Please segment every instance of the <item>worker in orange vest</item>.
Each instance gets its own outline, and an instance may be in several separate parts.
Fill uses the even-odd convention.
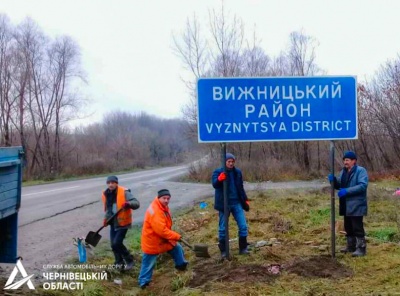
[[[178,242],[181,238],[180,234],[172,230],[172,220],[170,210],[168,206],[171,198],[170,192],[166,189],[160,190],[155,198],[146,211],[143,226],[141,238],[141,246],[143,254],[141,268],[138,281],[141,288],[143,289],[147,287],[151,281],[151,280],[157,257],[159,254],[167,252],[171,255],[175,263],[175,269],[182,271],[186,270],[188,263],[185,259],[183,248]]]
[[[102,194],[102,198],[105,214],[103,222],[104,227],[110,225],[110,238],[111,246],[115,259],[114,263],[118,269],[131,270],[134,265],[133,257],[123,243],[128,229],[131,228],[132,220],[132,210],[137,210],[140,206],[139,201],[132,195],[131,190],[118,185],[118,178],[115,176],[109,176],[106,182],[108,187]],[[123,209],[112,219],[109,218],[120,209]]]

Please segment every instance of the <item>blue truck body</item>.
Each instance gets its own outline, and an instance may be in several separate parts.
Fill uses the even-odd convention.
[[[23,153],[22,147],[0,147],[0,263],[15,263],[17,259],[18,218],[18,213],[21,203],[22,171]]]

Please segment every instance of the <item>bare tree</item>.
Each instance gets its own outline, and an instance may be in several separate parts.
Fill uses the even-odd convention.
[[[47,51],[49,68],[48,79],[50,81],[49,90],[50,101],[54,101],[54,120],[52,124],[52,131],[54,134],[54,139],[52,159],[51,160],[53,171],[59,172],[62,158],[61,155],[61,148],[60,131],[64,122],[71,118],[68,113],[76,111],[81,100],[74,96],[74,94],[68,92],[68,87],[72,80],[76,78],[81,78],[80,63],[80,57],[78,45],[69,37],[64,36],[57,38]]]
[[[395,153],[400,160],[400,80],[400,55],[396,60],[387,62],[378,72],[376,78],[373,82],[374,87],[373,94],[374,100],[370,102],[376,118],[384,127],[391,139]]]
[[[221,77],[240,76],[243,64],[244,38],[244,28],[242,20],[235,15],[231,18],[225,11],[223,3],[219,12],[212,10],[209,11],[209,31],[205,32],[201,31],[201,27],[195,15],[192,19],[187,21],[185,30],[180,37],[174,35],[174,52],[181,58],[184,68],[190,71],[191,77],[184,82],[188,88],[189,98],[188,102],[182,109],[183,115],[187,122],[188,132],[188,136],[192,139],[197,139],[197,97],[195,85],[196,79],[203,77]],[[253,57],[257,54],[256,49],[253,50]],[[206,148],[212,147],[216,145],[210,145]]]
[[[187,134],[189,138],[194,138],[197,133],[197,106],[195,90],[196,89],[194,80],[200,78],[200,77],[204,76],[205,70],[209,62],[209,58],[207,50],[207,42],[202,38],[200,25],[195,14],[194,14],[192,19],[187,19],[185,30],[179,38],[177,36],[173,36],[174,47],[173,48],[175,54],[182,59],[184,68],[190,72],[196,79],[189,79],[189,80],[182,79],[188,89],[189,95],[189,101],[182,109],[183,116],[186,120],[188,124],[187,127]]]
[[[400,57],[396,59],[389,61],[382,65],[371,81],[359,86],[359,135],[358,148],[363,150],[362,156],[367,164],[374,170],[382,170],[383,168],[391,170],[399,168],[398,161],[400,158],[400,121],[398,115],[400,111],[400,83],[399,79],[400,75],[399,71]]]
[[[131,114],[124,112],[113,112],[105,116],[103,122],[76,129],[73,134],[66,124],[75,117],[84,102],[79,94],[79,84],[85,81],[80,62],[80,50],[78,45],[71,37],[63,36],[50,39],[32,19],[28,18],[14,28],[4,14],[0,17],[0,145],[10,145],[21,144],[26,152],[28,169],[24,172],[24,177],[49,178],[61,174],[99,173],[154,165],[175,164],[184,160],[186,155],[192,146],[192,142],[182,139],[184,120],[164,120],[145,114]],[[198,61],[192,69],[199,75],[203,71],[200,66],[202,62]],[[196,49],[196,56],[203,60],[201,49]]]
[[[41,85],[44,69],[44,62],[46,38],[35,22],[31,19],[27,18],[17,27],[16,34],[16,38],[21,55],[28,71],[28,79],[26,82],[26,94],[24,98],[24,104],[29,113],[20,114],[20,116],[29,116],[29,121],[35,140],[33,144],[26,147],[31,156],[31,160],[29,166],[29,172],[32,176],[37,164],[43,172],[48,172],[46,159],[50,156],[50,151],[43,151],[43,136],[46,125],[45,117],[50,115],[44,111],[45,106],[42,101],[44,89]],[[26,119],[22,119],[27,124]]]
[[[298,32],[295,31],[290,34],[290,42],[288,54],[288,58],[290,65],[290,74],[294,76],[312,76],[320,73],[320,70],[316,63],[316,55],[315,51],[318,44],[315,38],[307,35],[302,31]],[[295,142],[296,152],[297,158],[301,165],[308,171],[310,171],[310,141],[303,141],[301,142]],[[317,155],[317,159],[319,159],[321,155]]]
[[[289,37],[290,41],[289,49],[288,54],[288,59],[290,63],[290,68],[292,76],[311,76],[321,74],[321,69],[317,66],[316,61],[316,49],[319,45],[319,43],[314,37],[307,35],[302,31],[296,31],[291,33]]]
[[[215,76],[230,77],[234,77],[240,74],[239,69],[242,61],[241,56],[243,48],[244,36],[244,28],[243,21],[235,15],[229,21],[229,15],[225,12],[225,8],[222,2],[221,10],[219,14],[214,10],[209,12],[210,26],[214,49],[210,54],[212,58],[211,65],[211,75]]]
[[[253,38],[251,41],[247,41],[247,46],[244,50],[241,56],[242,59],[240,75],[250,77],[258,77],[269,76],[272,74],[271,67],[271,59],[265,52],[261,47],[261,41],[257,39],[256,32],[253,33]]]
[[[0,132],[1,136],[0,141],[0,145],[5,146],[11,146],[11,127],[13,112],[17,99],[12,92],[12,82],[13,54],[14,46],[12,36],[12,28],[9,20],[7,16],[0,14],[0,124]]]
[[[203,77],[208,61],[207,44],[205,40],[201,37],[201,27],[199,23],[195,14],[194,14],[192,19],[187,19],[186,24],[186,29],[178,39],[177,36],[173,36],[174,47],[173,48],[174,53],[183,60],[183,66],[193,74],[197,78]]]
[[[71,82],[77,77],[81,77],[79,49],[76,43],[70,37],[58,37],[53,41],[47,37],[32,19],[28,18],[16,27],[13,39],[15,44],[12,57],[13,69],[11,79],[13,88],[14,108],[14,116],[10,120],[19,132],[20,142],[24,148],[29,161],[29,174],[33,175],[36,171],[40,171],[42,175],[47,176],[59,173],[62,160],[61,152],[62,148],[61,141],[61,134],[67,132],[62,125],[69,121],[81,102],[72,90]],[[34,140],[28,140],[29,135],[33,135]],[[7,85],[2,82],[2,86]]]

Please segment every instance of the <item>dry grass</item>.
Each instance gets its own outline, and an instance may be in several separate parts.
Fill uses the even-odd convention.
[[[368,238],[367,257],[353,258],[349,255],[337,253],[335,258],[331,258],[330,196],[322,190],[280,190],[249,193],[251,201],[251,210],[247,214],[249,225],[249,242],[253,244],[262,240],[275,243],[271,245],[252,249],[250,256],[238,256],[237,229],[236,224],[230,218],[231,253],[233,257],[231,261],[220,261],[217,243],[217,215],[212,206],[212,199],[208,200],[208,208],[202,210],[197,204],[181,216],[175,218],[176,229],[182,232],[193,243],[208,243],[212,258],[208,259],[196,258],[192,252],[185,247],[186,255],[190,263],[188,272],[175,272],[171,259],[164,255],[158,262],[151,286],[145,290],[138,289],[136,281],[138,273],[138,267],[132,272],[125,274],[110,274],[110,280],[117,276],[122,278],[123,286],[117,286],[110,281],[96,283],[104,291],[102,295],[283,295],[400,295],[400,278],[399,211],[400,199],[392,195],[391,188],[397,188],[396,183],[384,183],[370,184],[369,193],[369,215],[364,219]],[[96,259],[95,263],[111,262],[110,253],[102,253],[103,257]],[[337,233],[336,240],[337,250],[345,241],[344,236]],[[131,242],[131,247],[139,252],[137,242],[138,234]],[[273,274],[270,269],[275,266],[280,268],[280,274]],[[93,295],[89,292],[81,295]],[[337,217],[338,222],[343,218]]]
[[[268,166],[260,166],[258,162],[252,162],[245,160],[241,160],[238,166],[245,174],[245,180],[249,182],[272,181],[282,181],[305,180],[317,179],[324,175],[324,178],[327,174],[322,175],[313,171],[308,173],[290,160],[291,159],[278,161],[273,159],[268,161]],[[188,176],[185,176],[183,180],[187,181],[188,180],[194,182],[210,182],[210,172],[211,172],[222,165],[215,160],[207,163],[200,163],[190,166]]]

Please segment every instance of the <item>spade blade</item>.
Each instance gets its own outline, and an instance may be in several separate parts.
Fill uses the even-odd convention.
[[[90,231],[87,235],[85,239],[86,243],[92,245],[94,247],[96,247],[102,236],[97,232]]]

